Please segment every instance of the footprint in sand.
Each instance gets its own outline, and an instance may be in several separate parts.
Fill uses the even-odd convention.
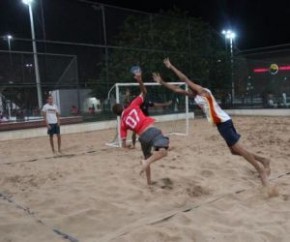
[[[162,183],[160,187],[163,189],[172,190],[173,188],[173,183],[171,179],[169,178],[162,178],[161,181]]]
[[[76,154],[57,154],[51,158],[56,158],[54,159],[59,158],[60,158],[64,157],[69,158],[76,156]]]
[[[170,169],[176,169],[178,167],[173,166],[169,166]]]
[[[87,151],[87,153],[94,153],[98,151],[95,150],[90,150],[92,151]]]
[[[192,187],[186,189],[187,194],[191,197],[199,197],[203,195],[209,195],[210,193],[208,189],[201,187],[203,186],[198,185],[195,185],[191,186]]]
[[[39,159],[30,159],[32,160],[27,160],[27,162],[34,162],[38,160]]]
[[[202,176],[206,177],[210,177],[214,175],[214,172],[210,170],[202,170],[201,173]]]
[[[288,201],[289,199],[289,195],[285,194],[283,195],[282,196],[284,201]]]

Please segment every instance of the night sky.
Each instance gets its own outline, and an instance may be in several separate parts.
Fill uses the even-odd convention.
[[[184,0],[166,0],[161,3],[161,1],[136,1],[130,4],[126,1],[111,0],[101,1],[101,2],[113,5],[150,12],[158,12],[162,9],[166,10],[175,6],[187,12],[194,17],[201,17],[204,21],[209,23],[216,31],[220,31],[225,28],[232,28],[237,34],[236,45],[241,49],[248,49],[268,46],[273,45],[277,45],[290,43],[290,30],[289,26],[290,8],[290,1],[276,1],[254,0]]]
[[[198,17],[207,22],[218,32],[225,28],[230,28],[236,31],[237,37],[235,43],[238,48],[242,50],[290,43],[290,30],[289,26],[290,6],[290,1],[278,1],[250,0],[202,0],[198,1],[182,0],[165,0],[166,4],[159,1],[137,1],[130,3],[124,0],[101,0],[96,2],[152,13],[158,13],[162,10],[166,11],[174,6],[182,10],[187,11],[190,16]],[[18,37],[30,38],[30,34],[29,17],[27,9],[21,2],[21,0],[0,0],[0,36],[9,33],[16,33]],[[49,29],[61,28],[60,22],[53,17],[54,12],[65,12],[65,9],[48,10],[52,12],[46,16],[47,32]],[[64,8],[68,8],[69,4],[73,4],[82,0],[42,0],[43,2],[49,1],[52,7],[54,1],[63,2]],[[36,17],[36,24],[41,21],[40,17]],[[87,16],[79,16],[75,13],[78,18],[86,18]],[[84,25],[83,27],[89,28],[89,26]],[[33,0],[40,2],[41,0]],[[86,15],[83,11],[82,14]]]

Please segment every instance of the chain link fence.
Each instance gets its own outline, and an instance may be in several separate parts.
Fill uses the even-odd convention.
[[[133,65],[139,64],[143,69],[145,81],[152,81],[151,75],[152,71],[159,71],[167,81],[179,81],[163,65],[162,61],[164,57],[170,57],[174,64],[192,79],[204,86],[210,88],[223,108],[289,108],[290,87],[288,77],[290,52],[285,52],[239,53],[235,50],[233,60],[225,49],[223,36],[198,19],[186,18],[181,13],[151,14],[110,6],[91,1],[81,0],[69,1],[43,0],[35,3],[33,11],[35,23],[36,43],[40,77],[41,95],[44,104],[47,94],[52,93],[61,111],[62,117],[78,116],[84,121],[89,121],[113,119],[107,97],[110,88],[117,82],[133,82],[129,69]],[[0,42],[0,111],[2,116],[11,122],[36,120],[41,118],[40,108],[37,99],[37,90],[32,45],[31,39],[16,35],[9,42],[3,37]],[[29,33],[30,26],[23,25]],[[198,109],[192,104],[193,110]]]

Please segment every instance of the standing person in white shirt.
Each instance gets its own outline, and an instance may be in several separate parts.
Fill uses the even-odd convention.
[[[61,153],[61,145],[60,126],[60,115],[57,107],[56,104],[53,103],[53,98],[50,94],[47,99],[47,103],[43,106],[42,112],[44,119],[46,125],[48,129],[47,132],[49,136],[51,148],[53,153],[56,153],[54,146],[54,145],[53,137],[55,133],[57,135],[58,147],[58,152]]]

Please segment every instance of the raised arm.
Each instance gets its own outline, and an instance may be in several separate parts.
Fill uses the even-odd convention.
[[[183,89],[175,85],[170,84],[164,81],[160,75],[159,73],[153,73],[153,75],[152,76],[154,81],[164,86],[170,90],[176,93],[189,96],[192,96],[192,93],[188,92],[187,90],[183,90]]]
[[[202,94],[200,93],[204,92],[204,88],[201,86],[197,84],[192,81],[184,74],[173,65],[172,64],[169,59],[170,58],[165,58],[164,61],[163,61],[166,67],[174,72],[179,79],[184,82],[187,83],[190,88],[195,91],[199,94]]]
[[[139,86],[141,93],[143,95],[144,99],[147,94],[147,90],[143,82],[142,77],[142,72],[138,72],[134,74],[134,78],[139,84]]]

